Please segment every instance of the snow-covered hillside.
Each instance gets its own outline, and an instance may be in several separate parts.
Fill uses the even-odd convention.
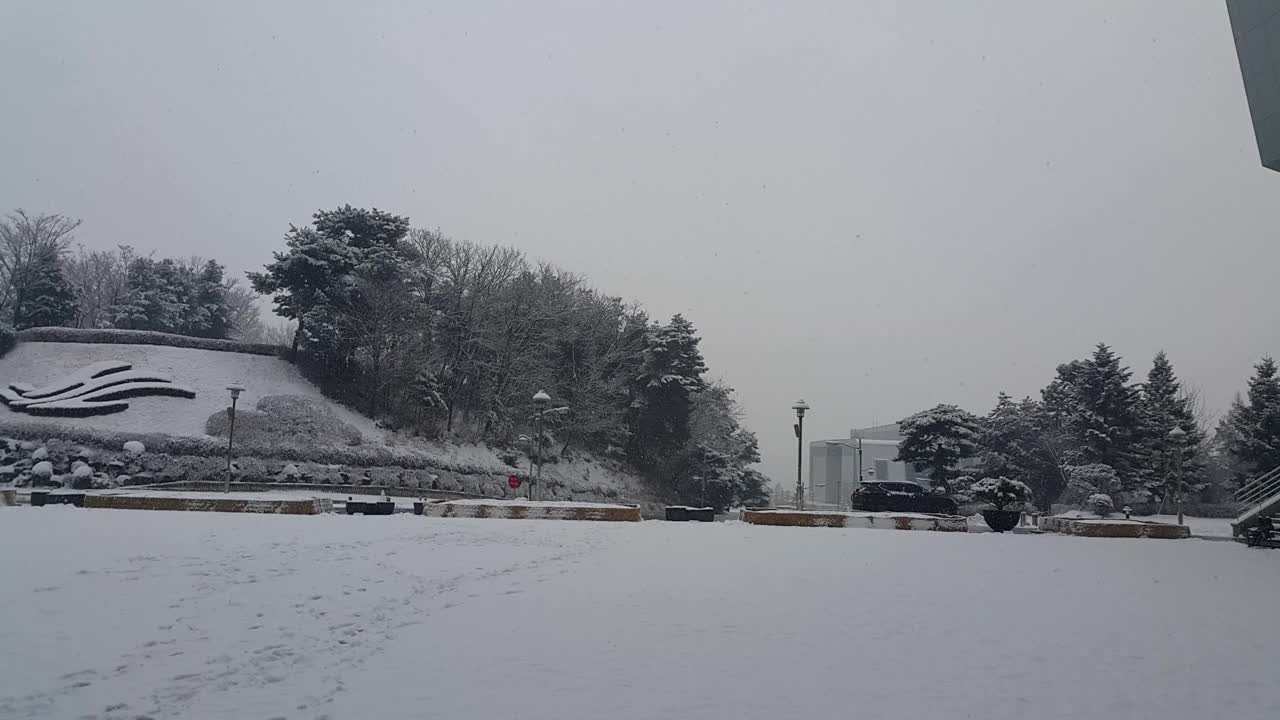
[[[168,377],[177,385],[195,391],[196,398],[143,397],[130,399],[128,411],[115,414],[83,418],[38,418],[42,422],[115,431],[204,436],[207,417],[225,409],[230,403],[227,385],[240,383],[245,389],[238,402],[240,408],[250,409],[265,395],[297,395],[323,400],[320,391],[303,378],[294,366],[279,358],[266,356],[151,345],[122,345],[73,343],[22,342],[0,360],[0,382],[6,385],[17,382],[40,386],[57,380],[95,362],[120,361],[132,364],[135,370],[151,371]],[[382,442],[384,435],[369,419],[335,403],[328,403],[339,417],[359,429],[367,442]],[[0,406],[0,421],[30,421],[31,417]]]
[[[293,365],[278,357],[157,345],[36,342],[21,342],[0,360],[0,385],[23,384],[38,387],[53,383],[91,364],[111,361],[130,363],[135,370],[162,376],[195,393],[194,399],[175,397],[131,397],[124,412],[86,417],[35,417],[0,405],[0,438],[17,425],[90,430],[96,433],[132,433],[205,438],[209,417],[224,412],[229,404],[228,385],[235,383],[245,387],[236,407],[250,414],[264,396],[293,396],[309,399],[358,431],[362,439],[357,448],[347,448],[357,457],[409,457],[412,467],[433,466],[459,471],[468,476],[464,482],[457,482],[457,476],[442,478],[440,487],[502,496],[508,473],[528,471],[528,458],[518,455],[514,469],[494,448],[478,445],[434,442],[393,433],[378,427],[371,419],[324,397]],[[558,497],[570,498],[650,501],[654,500],[638,477],[592,458],[581,456],[544,467],[549,486],[559,483]],[[326,459],[326,453],[295,453],[270,465],[266,472],[274,475],[287,462],[346,463],[354,461]],[[253,447],[252,425],[245,423],[243,435],[237,427],[238,447]],[[22,438],[34,439],[29,431]]]

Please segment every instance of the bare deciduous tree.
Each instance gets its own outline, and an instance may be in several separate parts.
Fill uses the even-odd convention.
[[[80,226],[81,221],[57,214],[44,214],[30,215],[25,210],[19,209],[0,220],[0,318],[11,321],[14,307],[25,292],[25,284],[31,280],[36,263],[52,254],[60,257],[64,255],[73,241],[72,233]]]

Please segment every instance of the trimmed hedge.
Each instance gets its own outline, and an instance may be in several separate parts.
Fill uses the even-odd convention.
[[[55,327],[37,327],[16,332],[17,340],[28,342],[79,343],[153,345],[283,357],[287,349],[282,346],[206,338],[200,338],[152,331]],[[4,335],[0,332],[0,349]]]
[[[236,442],[234,456],[359,467],[395,467],[407,469],[442,470],[464,475],[506,476],[508,469],[495,467],[481,467],[447,462],[435,456],[398,450],[385,446],[350,446],[241,443]],[[51,438],[118,451],[126,441],[134,440],[142,442],[150,453],[212,457],[225,456],[227,443],[220,438],[111,431],[49,423],[0,421],[0,437],[41,441]]]

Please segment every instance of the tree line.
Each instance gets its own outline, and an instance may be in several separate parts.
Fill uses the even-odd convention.
[[[1056,501],[1077,504],[1098,493],[1126,502],[1164,504],[1177,493],[1210,501],[1225,500],[1225,490],[1280,465],[1280,383],[1275,362],[1267,356],[1256,365],[1245,396],[1238,396],[1211,436],[1198,393],[1179,381],[1165,352],[1156,355],[1144,382],[1133,382],[1131,371],[1107,345],[1100,343],[1091,356],[1059,365],[1055,376],[1036,398],[1015,399],[1002,392],[989,414],[977,417],[953,405],[940,405],[900,421],[899,460],[913,463],[944,490],[964,496],[975,478],[1003,477],[1024,482],[1033,490],[1036,504],[1046,510]]]
[[[225,266],[214,260],[199,258],[160,258],[141,254],[130,246],[93,251],[74,245],[74,234],[81,222],[58,214],[29,214],[19,209],[0,221],[0,323],[18,329],[46,326],[148,330],[211,338],[230,338],[256,342],[271,340],[272,329],[263,322],[257,294],[234,278],[227,278]]]
[[[532,261],[516,249],[455,240],[433,230],[412,228],[406,216],[348,206],[316,212],[308,225],[289,227],[284,247],[261,272],[249,274],[254,290],[272,296],[277,314],[297,322],[290,353],[302,371],[328,393],[397,429],[428,437],[455,437],[518,446],[552,460],[582,450],[623,461],[647,475],[668,497],[720,507],[765,500],[765,478],[749,466],[759,461],[756,437],[741,425],[741,413],[729,387],[709,381],[697,331],[679,314],[664,322],[652,321],[641,308],[591,288],[582,277],[549,264]],[[540,436],[535,437],[531,397],[541,388],[555,399]]]

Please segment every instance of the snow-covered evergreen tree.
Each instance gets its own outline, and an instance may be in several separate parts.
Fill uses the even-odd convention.
[[[1181,448],[1183,481],[1193,488],[1203,481],[1205,456],[1204,451],[1205,434],[1194,415],[1190,398],[1175,375],[1172,365],[1162,350],[1154,358],[1152,367],[1141,389],[1139,408],[1141,450],[1143,454],[1140,472],[1144,486],[1153,499],[1163,498],[1167,493],[1173,466],[1170,455],[1176,450],[1170,443],[1169,434],[1176,426],[1186,433]]]
[[[691,323],[677,313],[667,325],[653,325],[646,335],[639,374],[636,378],[630,415],[631,435],[631,456],[641,467],[653,467],[659,459],[684,445],[689,437],[689,417],[694,395],[706,389],[704,377],[706,365],[698,346],[700,341]]]
[[[1131,373],[1105,343],[1099,343],[1092,357],[1060,365],[1055,379],[1042,392],[1043,403],[1050,418],[1070,436],[1078,450],[1078,455],[1071,460],[1076,464],[1106,464],[1116,471],[1126,489],[1140,489],[1142,485],[1142,454],[1138,388],[1130,383]]]
[[[1029,397],[1017,402],[1003,391],[998,396],[996,406],[980,424],[977,474],[981,477],[1005,477],[1025,483],[1031,488],[1035,502],[1047,511],[1065,487],[1066,481],[1059,459],[1061,451],[1059,447],[1060,438],[1050,423],[1045,422],[1045,414],[1040,404]]]
[[[1237,396],[1219,424],[1216,439],[1227,453],[1231,466],[1239,481],[1264,473],[1280,465],[1280,378],[1277,374],[1277,365],[1271,357],[1264,357],[1255,367],[1255,372],[1248,382],[1247,400]]]
[[[208,260],[188,281],[189,287],[188,304],[183,323],[183,333],[197,337],[218,338],[226,338],[231,330],[230,324],[227,291],[224,281],[224,269],[222,265],[213,260]]]
[[[60,326],[68,324],[74,319],[77,310],[75,289],[64,275],[60,256],[55,249],[51,248],[36,257],[29,275],[18,289],[14,304],[14,328],[19,329],[43,326]]]
[[[949,492],[955,491],[952,481],[958,476],[956,469],[961,460],[974,456],[978,450],[978,418],[954,405],[941,404],[931,409],[919,412],[901,421],[898,426],[903,439],[898,448],[897,461],[913,463],[917,468],[927,473],[934,485],[940,485]]]

